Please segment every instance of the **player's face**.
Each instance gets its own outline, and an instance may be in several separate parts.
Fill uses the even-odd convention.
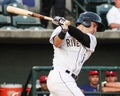
[[[47,91],[48,90],[47,85],[46,83],[41,83],[40,86],[41,84],[41,88],[43,91]]]
[[[117,77],[115,76],[107,76],[106,79],[107,82],[116,82],[117,81]]]
[[[96,86],[98,84],[99,80],[99,76],[97,75],[90,75],[89,78],[90,84],[93,84],[91,85]]]
[[[88,32],[92,33],[93,35],[96,31],[97,33],[97,27],[98,27],[97,23],[93,22],[91,22],[91,26],[89,28]]]
[[[97,23],[93,22],[91,22],[91,26],[87,28],[88,27],[84,27],[82,31],[85,33],[87,33],[90,32],[88,33],[95,34],[93,33],[97,32],[97,26],[98,28]]]

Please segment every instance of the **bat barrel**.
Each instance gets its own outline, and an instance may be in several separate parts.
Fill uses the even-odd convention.
[[[27,16],[29,16],[33,14],[33,12],[23,9],[14,7],[12,6],[7,6],[7,12],[8,12],[16,14]]]

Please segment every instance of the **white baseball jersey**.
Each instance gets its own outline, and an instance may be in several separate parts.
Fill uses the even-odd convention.
[[[47,85],[50,92],[50,96],[84,96],[84,95],[78,87],[74,78],[72,75],[73,74],[78,75],[81,69],[83,64],[90,56],[95,49],[96,45],[96,39],[92,34],[88,33],[87,34],[89,35],[90,39],[90,48],[88,48],[83,45],[74,38],[67,33],[66,34],[64,40],[64,41],[59,49],[53,45],[54,48],[54,52],[53,65],[54,69],[50,71],[49,76],[48,74]],[[59,34],[61,31],[61,27],[57,27],[52,34],[50,38],[50,42],[53,44],[53,40],[55,36]],[[66,70],[69,70],[70,73],[67,73]]]
[[[54,48],[54,52],[53,67],[60,67],[68,70],[72,72],[77,75],[78,75],[81,69],[83,64],[90,56],[94,51],[97,43],[96,38],[95,36],[89,33],[86,33],[89,35],[90,39],[90,48],[88,48],[83,45],[74,38],[73,37],[68,34],[70,33],[66,33],[66,35],[63,43],[60,48],[55,48],[57,47],[53,46]],[[52,34],[50,38],[50,43],[54,44],[53,43],[53,38],[61,32],[61,27],[57,27]]]

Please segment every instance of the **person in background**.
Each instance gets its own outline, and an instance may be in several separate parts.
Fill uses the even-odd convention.
[[[52,7],[54,6],[54,10],[55,16],[59,16],[64,17],[65,15],[65,11],[66,1],[64,0],[41,0],[41,3],[40,14],[47,16],[50,16],[50,12]],[[48,24],[48,20],[40,19],[41,25],[42,27],[47,28]],[[54,28],[56,28],[55,24],[53,27]]]
[[[120,30],[120,0],[114,0],[115,6],[112,7],[108,12],[106,16],[108,22],[108,26],[111,28],[113,29],[111,30]]]
[[[102,92],[113,92],[120,92],[120,82],[118,82],[118,79],[117,72],[113,70],[109,70],[108,72],[108,69],[105,73],[106,77],[105,78],[106,81],[102,82]],[[118,95],[114,95],[115,94],[113,93],[113,95],[111,94],[112,95],[108,94],[110,95],[102,95],[102,96],[120,96],[120,94]]]
[[[89,78],[89,83],[88,83],[84,85],[80,86],[80,90],[81,89],[83,93],[86,92],[97,92],[98,90],[99,76],[99,72],[96,70],[90,70],[89,73],[88,80]],[[84,95],[87,96],[97,96],[95,95],[91,94],[93,95]]]
[[[44,75],[42,76],[40,76],[39,82],[40,80],[40,85],[41,87],[36,90],[39,92],[49,92],[47,86],[47,79],[48,77]],[[49,96],[49,94],[38,94],[38,96]]]

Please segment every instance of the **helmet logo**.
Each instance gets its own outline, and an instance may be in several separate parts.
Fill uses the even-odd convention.
[[[89,17],[83,17],[83,20],[81,24],[85,26],[86,27],[90,27],[91,25],[91,21]]]

